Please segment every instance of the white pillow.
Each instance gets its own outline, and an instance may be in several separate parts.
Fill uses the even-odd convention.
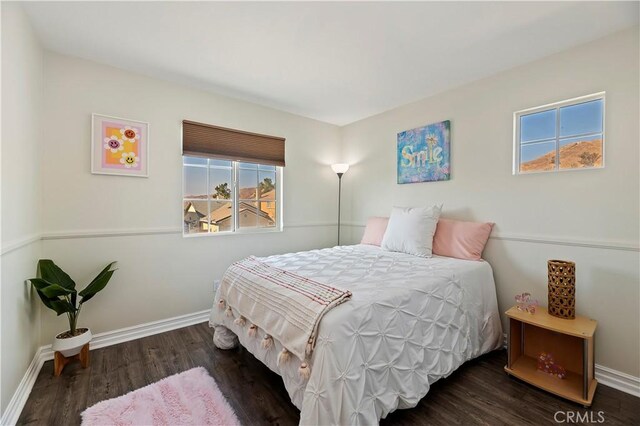
[[[441,210],[441,206],[435,206],[429,207],[418,207],[410,208],[394,207],[389,218],[388,225],[381,244],[381,248],[388,251],[401,252],[422,257],[432,257],[432,252],[433,238]]]

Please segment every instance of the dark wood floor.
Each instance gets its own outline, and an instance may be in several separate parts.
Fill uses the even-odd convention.
[[[280,378],[242,348],[226,351],[216,349],[212,342],[212,333],[207,323],[193,326],[105,348],[91,351],[91,367],[83,369],[76,363],[67,366],[61,377],[53,377],[53,361],[45,363],[17,424],[69,425],[80,424],[80,413],[86,408],[102,400],[118,396],[168,376],[196,366],[204,366],[218,383],[221,390],[235,410],[243,425],[296,425],[299,420],[299,412],[290,401]],[[640,425],[640,399],[599,384],[592,409],[587,411],[582,406],[565,401],[507,376],[503,370],[506,359],[505,351],[496,351],[467,363],[449,377],[436,383],[417,407],[392,413],[380,424],[387,425],[449,425],[453,424],[474,425],[531,425],[554,424],[554,413],[558,411],[591,412],[594,420],[598,420],[597,412],[601,411],[607,424]],[[564,413],[558,419],[565,420]]]

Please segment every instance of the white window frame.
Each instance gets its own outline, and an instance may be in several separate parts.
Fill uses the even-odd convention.
[[[522,110],[515,112],[513,118],[514,122],[513,145],[513,175],[525,175],[541,173],[549,173],[571,171],[601,169],[605,167],[605,139],[606,91],[596,93],[536,107]],[[598,167],[592,167],[570,168],[560,169],[559,164],[560,134],[560,108],[588,102],[601,99],[603,104],[602,115],[602,165]],[[520,139],[520,124],[522,116],[550,110],[556,110],[556,132],[555,137],[531,141],[527,141],[527,144],[546,141],[555,142],[556,153],[555,158],[555,168],[552,170],[547,170],[524,172],[520,171],[521,146]],[[600,132],[594,133],[579,134],[567,137],[563,137],[562,139],[586,136],[600,135]]]
[[[210,169],[223,169],[228,170],[230,167],[211,165],[184,164],[184,155],[182,158],[182,198],[181,203],[182,207],[181,211],[182,233],[184,238],[215,236],[246,234],[270,233],[283,231],[283,207],[282,192],[283,182],[282,178],[283,174],[283,167],[275,166],[275,171],[276,183],[275,187],[276,193],[276,219],[274,227],[257,227],[253,228],[249,227],[239,228],[239,196],[238,173],[240,161],[231,161],[231,200],[218,200],[210,198]],[[206,201],[208,204],[208,211],[210,215],[211,202],[222,201],[227,201],[232,203],[233,215],[232,229],[230,231],[186,233],[184,229],[184,205],[185,201]],[[207,170],[206,176],[207,200],[185,198],[185,171],[187,167],[199,167]],[[261,172],[258,163],[258,168],[257,173]],[[259,197],[255,202],[260,202]],[[274,200],[263,200],[266,202]]]

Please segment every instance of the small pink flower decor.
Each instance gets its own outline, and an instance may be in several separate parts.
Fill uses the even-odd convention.
[[[537,361],[537,368],[538,370],[554,376],[561,379],[565,378],[567,374],[565,368],[555,363],[553,356],[549,353],[543,352],[539,354]]]
[[[539,304],[537,300],[531,298],[531,294],[527,292],[520,294],[515,296],[515,300],[517,304],[516,306],[518,310],[532,314],[535,314],[538,303]]]

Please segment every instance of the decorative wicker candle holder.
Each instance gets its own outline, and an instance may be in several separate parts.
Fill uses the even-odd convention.
[[[570,319],[575,319],[575,263],[570,261],[554,260],[548,260],[548,313],[559,318]]]

